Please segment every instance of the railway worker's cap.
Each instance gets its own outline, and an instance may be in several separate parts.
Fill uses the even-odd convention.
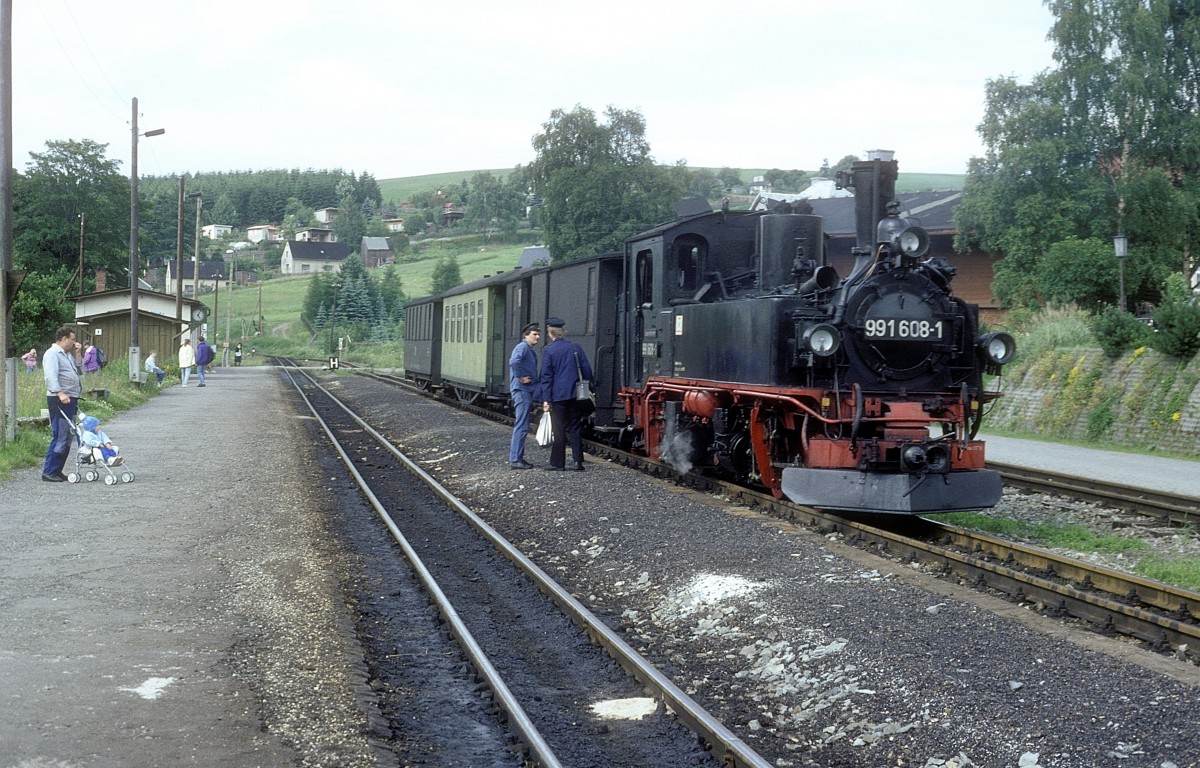
[[[546,324],[549,327],[554,327],[561,328],[565,326],[565,322],[561,318],[555,317],[551,317],[547,319]]]
[[[536,331],[540,332],[540,324],[535,322],[534,323],[530,323],[524,326],[521,331],[522,337],[532,331]]]

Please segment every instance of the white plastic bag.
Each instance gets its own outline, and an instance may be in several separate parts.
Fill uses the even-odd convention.
[[[550,445],[553,440],[553,431],[550,412],[543,411],[536,434],[536,440],[538,445],[544,447]]]

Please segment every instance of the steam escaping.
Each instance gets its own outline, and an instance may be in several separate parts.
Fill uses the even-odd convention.
[[[689,473],[694,466],[692,459],[694,452],[693,438],[691,432],[684,430],[674,434],[660,452],[660,459],[681,474]]]

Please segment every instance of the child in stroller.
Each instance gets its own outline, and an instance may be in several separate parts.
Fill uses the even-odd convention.
[[[119,454],[119,450],[110,440],[106,433],[99,429],[99,421],[95,416],[82,415],[79,425],[70,424],[76,435],[79,446],[77,454],[76,471],[68,474],[68,482],[78,482],[82,479],[89,481],[97,480],[100,474],[95,467],[100,467],[106,472],[105,483],[111,486],[117,482],[118,476],[112,468],[124,465],[124,459]],[[133,482],[133,472],[125,468],[118,478],[123,482]]]
[[[99,420],[93,416],[85,416],[81,421],[82,432],[80,436],[81,445],[90,448],[94,459],[110,466],[116,466],[122,463],[118,448],[114,446],[106,433],[99,429]]]

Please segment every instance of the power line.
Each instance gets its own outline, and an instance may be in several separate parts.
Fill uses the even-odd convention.
[[[79,83],[84,87],[96,102],[116,120],[120,122],[126,122],[123,118],[119,117],[93,90],[76,65],[67,48],[59,37],[54,25],[47,16],[45,6],[39,1],[37,6],[50,33],[62,52],[64,58],[75,72]]]

